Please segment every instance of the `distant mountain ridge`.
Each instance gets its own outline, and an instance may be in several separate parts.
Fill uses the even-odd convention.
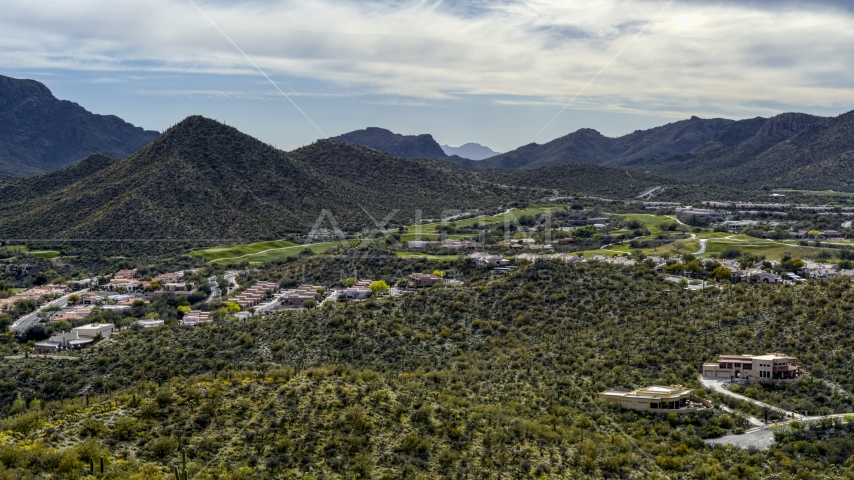
[[[426,158],[444,158],[448,157],[438,143],[429,134],[415,135],[404,135],[394,133],[386,129],[375,127],[369,127],[363,130],[358,130],[330,138],[331,140],[360,145],[384,152],[396,157],[405,159]]]
[[[442,145],[441,147],[445,154],[449,156],[458,156],[464,159],[473,160],[477,161],[492,157],[501,154],[485,146],[472,142],[461,145],[460,147],[453,147],[446,145]]]
[[[148,131],[130,124],[115,116],[93,114],[76,103],[57,99],[46,86],[37,81],[16,79],[0,75],[0,176],[27,176],[61,168],[97,153],[119,158],[129,155],[159,135],[157,131]]]
[[[607,137],[593,129],[585,128],[541,145],[533,143],[477,163],[476,168],[496,168],[519,169],[535,168],[555,164],[578,163],[590,163],[612,166],[625,166],[648,159],[667,157],[688,152],[710,141],[721,129],[733,121],[725,119],[702,119],[693,116],[692,118],[647,130],[639,130],[627,135],[615,138]]]

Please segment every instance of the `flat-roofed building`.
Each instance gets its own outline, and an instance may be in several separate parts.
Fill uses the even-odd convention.
[[[140,327],[145,328],[152,328],[161,327],[165,324],[163,320],[159,319],[144,319],[137,322]]]
[[[796,358],[782,353],[771,353],[763,355],[720,355],[716,363],[705,363],[702,370],[704,377],[715,378],[745,379],[751,381],[774,382],[788,382],[800,380],[803,373],[798,365]]]
[[[102,338],[106,339],[110,337],[113,331],[114,325],[112,324],[103,324],[93,323],[71,329],[75,333],[81,338],[87,338],[94,339],[99,334],[101,334]]]
[[[46,354],[55,353],[59,352],[61,345],[59,342],[43,341],[35,343],[32,353],[33,354]]]
[[[669,386],[651,386],[629,391],[617,390],[609,390],[599,394],[599,398],[606,401],[619,404],[624,408],[657,413],[691,413],[712,407],[710,403],[694,396],[692,389],[679,385]]]

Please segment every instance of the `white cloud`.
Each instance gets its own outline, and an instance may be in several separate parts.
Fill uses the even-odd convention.
[[[287,0],[239,2],[201,2],[200,6],[267,74],[323,81],[347,91],[407,98],[400,103],[428,104],[469,95],[508,96],[507,102],[562,104],[582,88],[667,2],[646,0],[601,0],[597,1],[539,0],[490,2]],[[829,106],[854,103],[854,59],[849,50],[854,41],[854,18],[850,12],[814,4],[781,4],[684,2],[677,0],[586,92],[585,108],[620,109],[678,115],[685,111],[748,111],[745,105],[772,104]],[[52,68],[115,71],[172,71],[255,75],[254,69],[188,2],[169,0],[138,2],[51,0],[36,2],[7,0],[0,22],[0,68]],[[225,95],[213,91],[193,94]]]

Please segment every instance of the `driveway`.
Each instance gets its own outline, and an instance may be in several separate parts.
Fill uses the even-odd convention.
[[[754,428],[740,435],[736,435],[732,434],[717,438],[707,439],[704,442],[710,445],[732,445],[736,447],[743,448],[754,447],[760,449],[767,449],[773,444],[774,440],[773,432],[767,428]]]
[[[760,401],[740,395],[723,388],[723,384],[728,382],[724,379],[704,377],[700,377],[700,381],[705,387],[722,394],[744,401],[749,402],[764,408],[781,413],[786,417],[801,420],[805,420],[809,418],[803,415],[787,411]]]

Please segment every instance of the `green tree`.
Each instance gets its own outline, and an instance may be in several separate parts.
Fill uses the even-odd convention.
[[[712,276],[719,281],[727,281],[731,279],[732,275],[731,270],[723,266],[719,266],[711,272]]]
[[[381,293],[389,290],[388,284],[384,280],[381,280],[370,283],[370,287],[371,291],[375,294]]]

